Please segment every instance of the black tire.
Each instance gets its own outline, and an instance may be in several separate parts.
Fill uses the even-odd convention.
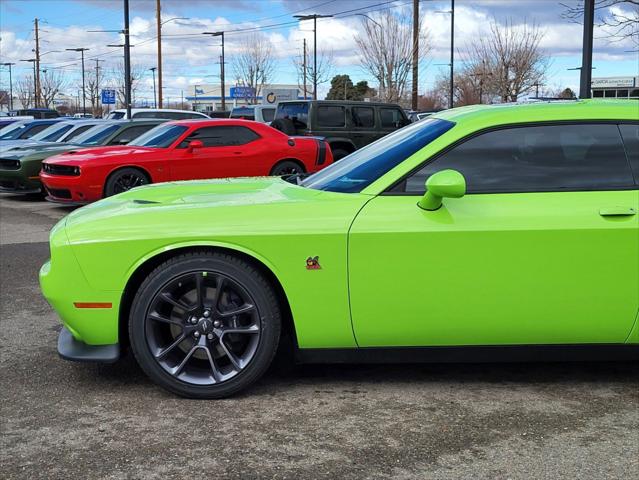
[[[271,122],[270,126],[282,132],[287,135],[296,135],[296,129],[294,123],[291,119],[285,118],[276,119]]]
[[[270,173],[271,176],[278,176],[291,175],[303,173],[306,173],[305,168],[299,163],[295,161],[289,160],[278,162],[273,168]]]
[[[348,151],[344,149],[336,148],[338,149],[333,149],[331,150],[333,155],[333,161],[337,161],[343,158],[351,153],[351,152]]]
[[[275,291],[261,273],[248,263],[231,255],[211,252],[185,253],[171,258],[152,271],[141,285],[133,301],[129,321],[129,333],[131,348],[140,367],[155,383],[172,392],[188,398],[224,398],[243,390],[258,380],[270,365],[277,350],[281,328],[281,316]],[[165,294],[173,286],[185,295],[177,297],[175,293]],[[243,356],[242,345],[251,350],[249,357]],[[193,305],[210,305],[202,307],[192,307],[186,299],[194,299]],[[194,308],[210,309],[209,315]],[[234,296],[242,296],[240,306]],[[198,324],[193,324],[193,318],[199,316]],[[205,337],[207,319],[210,329]],[[195,284],[189,284],[189,278],[194,278]],[[230,303],[232,310],[226,310]],[[161,345],[158,339],[166,342]]]
[[[135,187],[151,183],[150,179],[146,173],[139,169],[130,167],[126,167],[115,171],[108,178],[104,190],[104,196],[107,197],[121,193]]]

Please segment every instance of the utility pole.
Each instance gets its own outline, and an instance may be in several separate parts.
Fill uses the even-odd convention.
[[[594,18],[595,0],[584,0],[584,20],[583,35],[582,58],[582,62],[580,74],[580,87],[579,98],[591,98],[592,68],[593,40]]]
[[[449,99],[449,108],[453,108],[454,104],[454,24],[455,4],[455,0],[451,0],[451,38],[450,61],[450,76]]]
[[[226,104],[225,100],[226,96],[225,85],[225,71],[224,67],[225,61],[225,50],[224,31],[220,31],[216,32],[203,32],[204,35],[209,35],[213,37],[221,36],[221,46],[222,52],[220,62],[220,69],[221,91],[222,111],[226,111]]]
[[[413,40],[412,63],[412,97],[411,106],[413,111],[418,110],[418,70],[419,48],[419,0],[413,0]]]
[[[158,82],[158,91],[157,95],[156,108],[162,108],[163,103],[162,88],[163,84],[162,63],[162,44],[161,33],[162,29],[161,16],[161,0],[156,0],[156,7],[157,29],[157,60]],[[154,90],[155,92],[155,85]]]
[[[34,18],[34,23],[35,50],[35,75],[34,80],[35,84],[34,88],[35,92],[35,108],[39,108],[40,104],[41,89],[40,82],[40,60],[39,37],[39,22],[38,18]]]
[[[86,114],[86,99],[85,76],[85,71],[84,52],[89,50],[89,48],[67,48],[66,51],[73,51],[81,53],[82,77],[82,102],[83,114]]]
[[[307,53],[306,40],[304,37],[303,42],[303,86],[304,100],[308,99],[307,98]]]
[[[333,16],[331,15],[310,14],[312,15],[295,15],[294,17],[301,21],[313,19],[314,50],[313,57],[313,70],[312,74],[313,82],[313,100],[317,100],[317,34],[317,29],[316,27],[318,18],[329,18]]]
[[[131,118],[131,74],[130,57],[129,12],[129,0],[124,0],[124,34],[125,40],[124,49],[125,91],[126,117],[129,121]]]
[[[158,105],[156,93],[156,86],[155,73],[157,69],[157,67],[153,67],[148,70],[152,71],[153,77],[153,90],[154,104],[154,108],[158,108]]]
[[[12,66],[16,64],[11,62],[5,62],[7,63],[2,63],[3,66],[8,66],[9,70],[9,77],[10,89],[9,108],[11,110],[13,110],[13,98],[12,77]]]
[[[95,100],[96,112],[99,108],[100,112],[100,117],[102,114],[102,106],[100,100],[100,74],[99,72],[101,68],[99,65],[99,62],[103,62],[105,60],[100,60],[96,58],[95,61],[96,65],[95,66],[95,72],[96,77],[95,82]]]

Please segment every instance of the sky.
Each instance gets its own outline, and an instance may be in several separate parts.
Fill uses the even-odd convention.
[[[335,15],[331,18],[319,19],[317,25],[318,51],[332,51],[332,74],[349,74],[354,81],[367,80],[374,86],[369,75],[360,67],[355,35],[363,30],[364,14],[374,18],[389,9],[397,13],[411,11],[413,0],[171,0],[162,0],[163,40],[164,97],[175,100],[192,85],[219,82],[219,56],[221,52],[219,39],[200,35],[204,31],[226,31],[226,81],[233,83],[232,59],[248,29],[259,29],[263,41],[272,43],[277,65],[272,83],[298,83],[293,59],[300,54],[304,37],[310,47],[314,43],[311,22],[297,22],[292,15],[311,13]],[[33,21],[36,16],[41,24],[41,68],[57,69],[67,76],[70,94],[81,84],[81,68],[78,54],[64,49],[82,47],[91,49],[86,52],[86,68],[94,68],[97,58],[104,73],[113,71],[122,60],[122,49],[110,48],[105,45],[123,43],[117,32],[88,32],[92,30],[119,30],[123,28],[122,0],[1,0],[0,5],[0,63],[14,62],[14,81],[31,72],[32,65],[19,60],[33,57],[34,40]],[[575,5],[577,0],[457,0],[455,12],[455,54],[459,60],[471,43],[486,34],[491,21],[536,24],[545,32],[541,45],[551,60],[544,89],[553,90],[568,87],[578,91],[579,71],[567,70],[581,65],[582,26],[562,17],[566,4]],[[428,33],[426,41],[429,51],[419,66],[419,90],[422,94],[432,87],[437,77],[447,72],[450,53],[450,1],[420,0],[420,15]],[[151,67],[156,66],[155,0],[130,0],[132,63],[145,71],[136,97],[149,99],[153,97]],[[593,77],[639,75],[639,54],[630,42],[611,42],[600,27],[595,29]],[[0,88],[8,89],[8,72],[4,66],[0,73]],[[328,90],[329,84],[320,87],[320,96]],[[598,11],[598,17],[610,14],[606,9]]]

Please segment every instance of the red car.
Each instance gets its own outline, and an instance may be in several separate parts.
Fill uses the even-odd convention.
[[[49,200],[70,203],[88,203],[144,184],[167,181],[247,176],[281,175],[300,173],[313,173],[332,163],[333,159],[329,145],[321,139],[310,137],[291,137],[265,124],[243,120],[216,119],[167,122],[147,132],[125,146],[109,146],[76,150],[50,157],[43,164],[40,178],[47,191]]]

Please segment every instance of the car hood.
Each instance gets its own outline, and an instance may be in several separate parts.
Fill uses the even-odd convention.
[[[74,148],[68,144],[60,143],[43,143],[41,144],[36,144],[16,146],[9,148],[0,148],[0,153],[3,157],[12,156],[10,157],[20,158],[42,152],[50,152],[53,154]]]
[[[67,217],[69,226],[91,223],[102,220],[116,223],[129,222],[121,218],[141,215],[146,222],[154,213],[160,218],[167,215],[193,214],[194,210],[206,210],[213,214],[212,210],[219,212],[232,209],[233,214],[216,216],[234,222],[242,222],[242,212],[250,208],[252,216],[258,210],[284,204],[307,204],[317,201],[336,200],[349,202],[356,197],[366,197],[358,194],[347,194],[321,191],[294,185],[278,177],[254,177],[161,183],[139,187],[115,196],[104,199],[76,210]]]
[[[43,142],[34,140],[26,139],[18,140],[8,140],[0,142],[0,152],[4,153],[7,151],[12,151],[24,149],[28,149],[41,146],[54,145],[60,145],[55,142]]]
[[[157,149],[133,146],[116,146],[88,147],[75,146],[77,147],[48,160],[47,163],[64,164],[69,164],[76,165],[79,163],[91,160],[97,160],[101,158],[110,158],[119,156],[140,155],[150,154],[159,150]]]

